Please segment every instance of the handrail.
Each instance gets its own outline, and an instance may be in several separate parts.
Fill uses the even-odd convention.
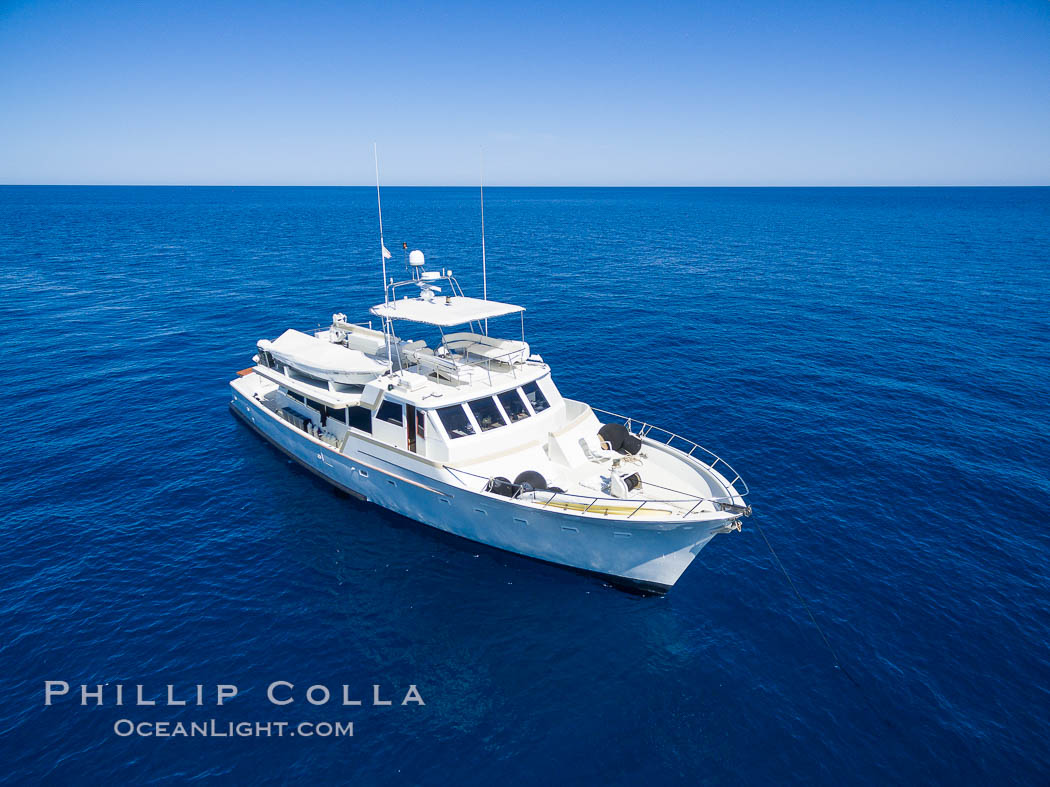
[[[714,498],[692,497],[659,500],[647,499],[634,499],[580,495],[564,492],[554,492],[550,490],[533,490],[530,494],[534,495],[532,500],[522,500],[520,494],[514,498],[523,502],[541,503],[540,499],[534,496],[548,491],[549,495],[541,504],[545,508],[556,500],[568,506],[584,507],[574,512],[585,515],[593,508],[604,509],[604,516],[621,516],[626,519],[632,518],[648,506],[658,508],[660,514],[676,517],[687,518],[704,502],[712,502],[719,511],[723,502],[733,506],[732,498]],[[488,483],[495,479],[489,477],[444,465],[442,466],[453,475],[460,484],[468,486],[459,476],[464,475]],[[690,506],[686,511],[663,508],[659,506]],[[621,511],[633,508],[626,514]],[[617,512],[612,509],[622,509]]]
[[[738,491],[736,495],[743,497],[750,493],[747,483],[737,471],[726,461],[710,450],[689,439],[677,434],[631,417],[593,407],[593,411],[622,420],[628,431],[635,433],[639,438],[648,439],[653,442],[658,442],[692,456],[698,450],[715,460],[706,464],[714,471],[719,464],[724,465],[727,472],[733,474],[733,479],[728,482],[730,487],[735,490],[738,481],[743,485],[743,491]],[[687,452],[672,443],[676,440],[686,444],[689,448]],[[654,432],[662,437],[659,441],[651,436]],[[723,477],[728,478],[727,473],[719,472]],[[664,435],[667,439],[663,440]]]

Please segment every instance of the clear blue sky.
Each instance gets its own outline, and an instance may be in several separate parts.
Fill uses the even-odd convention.
[[[1050,184],[1050,2],[686,2],[654,3],[620,0],[597,3],[403,2],[12,2],[0,0],[0,183],[181,184],[367,184],[373,180],[371,143],[378,140],[384,184],[475,184],[480,147],[485,149],[487,181],[494,185],[685,185]]]

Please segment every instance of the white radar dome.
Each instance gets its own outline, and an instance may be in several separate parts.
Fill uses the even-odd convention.
[[[412,266],[421,267],[425,265],[424,255],[422,251],[417,249],[410,252],[409,257],[409,264]]]

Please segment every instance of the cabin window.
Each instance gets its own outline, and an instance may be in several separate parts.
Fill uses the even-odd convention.
[[[338,409],[326,406],[324,412],[327,418],[341,423],[345,423],[345,409]]]
[[[416,433],[418,438],[423,439],[425,438],[425,410],[416,410]]]
[[[349,426],[368,433],[372,433],[371,411],[365,407],[357,406],[347,407],[347,421]]]
[[[306,403],[306,400],[304,396],[293,391],[288,390],[286,393],[288,397],[301,403]]]
[[[462,405],[456,405],[438,409],[437,412],[449,436],[453,439],[474,434],[474,429],[470,422]]]
[[[305,402],[308,407],[316,411],[319,415],[321,426],[325,426],[326,416],[326,406],[312,399],[306,398]]]
[[[523,419],[529,417],[529,413],[520,394],[516,388],[511,390],[498,394],[498,398],[511,422],[515,422]]]
[[[500,427],[506,424],[497,406],[494,398],[490,397],[473,401],[469,405],[482,431],[486,431]]]
[[[535,381],[522,385],[522,390],[533,409],[537,413],[541,412],[549,408],[550,405]]]
[[[383,400],[376,414],[376,419],[400,426],[403,424],[403,404],[387,400]]]

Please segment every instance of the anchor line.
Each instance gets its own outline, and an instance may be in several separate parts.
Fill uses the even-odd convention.
[[[756,519],[752,520],[768,549],[792,590],[805,609],[811,621],[823,640],[832,656],[836,668],[841,670],[851,682],[853,682],[860,689],[860,685],[856,680],[843,666],[838,654],[825,633],[817,621],[811,608],[794,583],[761,526]]]
[[[897,734],[904,741],[910,743],[910,739],[898,725],[885,714],[884,710],[875,703],[863,685],[846,669],[829,639],[819,624],[810,606],[794,583],[761,526],[754,518],[752,521],[765,543],[770,553],[786,579],[795,595],[804,607],[811,621],[823,640],[833,658],[835,667],[856,687],[864,700],[886,726]]]

